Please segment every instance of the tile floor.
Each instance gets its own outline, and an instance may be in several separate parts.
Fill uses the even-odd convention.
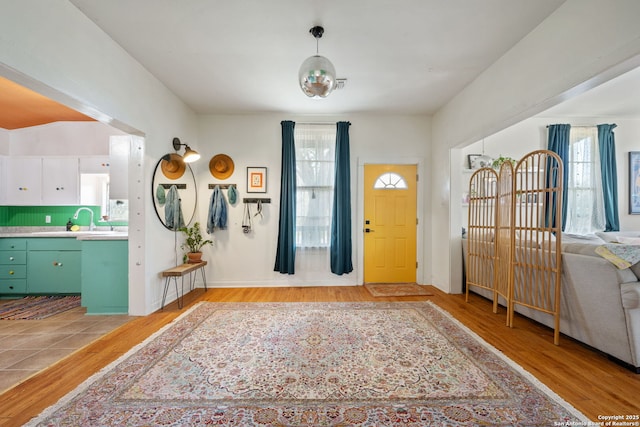
[[[126,315],[85,315],[86,309],[79,307],[48,318],[39,320],[0,320],[0,393],[23,381],[27,378],[134,318]]]

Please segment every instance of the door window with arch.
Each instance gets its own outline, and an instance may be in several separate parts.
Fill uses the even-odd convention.
[[[378,177],[374,183],[374,189],[407,189],[408,187],[406,182],[404,178],[400,175],[396,173],[392,172],[386,172],[378,176]]]

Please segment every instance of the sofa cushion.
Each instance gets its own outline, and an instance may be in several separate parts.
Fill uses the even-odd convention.
[[[563,240],[562,247],[562,253],[572,253],[589,256],[600,257],[595,251],[603,243],[579,243],[573,242],[565,243]]]
[[[639,237],[617,236],[617,240],[618,242],[623,244],[634,245],[640,245],[640,237]]]
[[[623,237],[640,238],[640,231],[618,231],[614,232],[596,232],[595,235],[602,239],[607,243],[614,243],[619,242],[618,238],[622,236]]]
[[[635,274],[636,278],[640,280],[640,262],[635,264],[629,267],[630,270]]]
[[[562,233],[561,237],[563,243],[582,243],[601,244],[608,242],[602,238],[598,236],[598,233],[594,234],[583,235],[568,233]]]
[[[594,251],[601,245],[597,243],[562,243],[562,253],[574,254],[597,257],[604,260],[605,259]],[[615,271],[619,283],[632,282],[637,281],[640,277],[640,263],[636,263],[629,268],[619,269],[614,264],[610,264]]]

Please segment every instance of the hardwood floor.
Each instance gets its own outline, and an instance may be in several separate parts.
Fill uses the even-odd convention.
[[[622,415],[629,416],[640,415],[640,376],[616,364],[597,352],[562,335],[559,347],[553,344],[553,333],[549,328],[517,316],[514,328],[505,327],[505,310],[496,315],[492,313],[490,302],[478,296],[472,295],[469,303],[465,303],[463,295],[448,295],[430,286],[433,296],[384,298],[374,298],[361,286],[351,287],[267,288],[252,288],[195,290],[185,297],[185,308],[198,301],[235,302],[305,302],[412,301],[430,300],[443,308],[484,339],[532,374],[592,420],[597,422],[600,416]],[[68,393],[83,381],[184,312],[174,302],[161,311],[133,320],[74,353],[47,369],[0,395],[0,426],[20,426]]]

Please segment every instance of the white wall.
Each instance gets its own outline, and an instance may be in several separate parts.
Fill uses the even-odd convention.
[[[640,2],[633,0],[568,0],[551,15],[469,85],[433,117],[433,196],[431,202],[433,213],[433,284],[448,292],[462,292],[462,259],[460,245],[461,210],[459,196],[451,198],[450,188],[460,184],[461,166],[459,149],[537,114],[560,102],[640,65],[640,27],[636,22],[640,12]],[[437,250],[443,246],[448,241],[449,251]]]
[[[123,135],[124,132],[99,122],[57,122],[48,124],[7,131],[9,135],[10,155],[21,156],[60,156],[64,155],[75,156],[109,156],[109,137],[113,135]]]
[[[215,246],[204,248],[205,256],[211,264],[207,267],[207,278],[210,286],[266,286],[353,285],[361,283],[361,248],[358,243],[362,240],[359,183],[359,172],[358,163],[360,159],[372,162],[402,163],[408,159],[421,164],[429,161],[430,119],[421,117],[404,116],[357,115],[313,118],[265,114],[261,115],[209,115],[200,117],[199,134],[201,161],[192,164],[198,185],[199,195],[198,217],[204,230],[211,192],[208,188],[209,183],[234,183],[238,185],[240,203],[230,207],[229,216],[229,229],[214,231]],[[280,193],[281,120],[291,120],[299,122],[322,122],[351,121],[350,136],[352,185],[352,231],[354,272],[340,277],[329,272],[328,266],[323,272],[314,271],[309,265],[297,263],[295,275],[284,275],[273,271],[277,241]],[[271,203],[263,206],[264,218],[254,217],[253,230],[250,234],[244,234],[241,227],[244,207],[240,200],[244,197],[271,197]],[[246,170],[247,166],[266,166],[268,170],[267,194],[246,194]],[[210,173],[208,167],[209,160],[216,154],[228,154],[234,161],[234,172],[227,180],[218,181]],[[430,258],[421,251],[421,264],[427,265]],[[423,219],[426,214],[421,210],[420,214]],[[421,187],[426,192],[427,183]],[[255,204],[251,209],[255,215]],[[419,198],[425,199],[424,192]]]
[[[575,126],[592,126],[600,124],[618,124],[614,130],[616,145],[617,179],[618,185],[618,207],[621,230],[640,230],[640,215],[630,215],[628,207],[629,184],[628,155],[629,151],[640,151],[640,119],[617,118],[569,118],[563,117],[535,117],[524,121],[484,139],[485,153],[494,158],[502,154],[519,160],[528,152],[539,149],[545,149],[547,145],[547,125],[565,123]],[[462,151],[466,160],[466,154],[473,153],[480,153],[482,149],[481,141],[467,147]]]
[[[10,153],[10,133],[8,130],[0,128],[0,155],[9,155]]]

